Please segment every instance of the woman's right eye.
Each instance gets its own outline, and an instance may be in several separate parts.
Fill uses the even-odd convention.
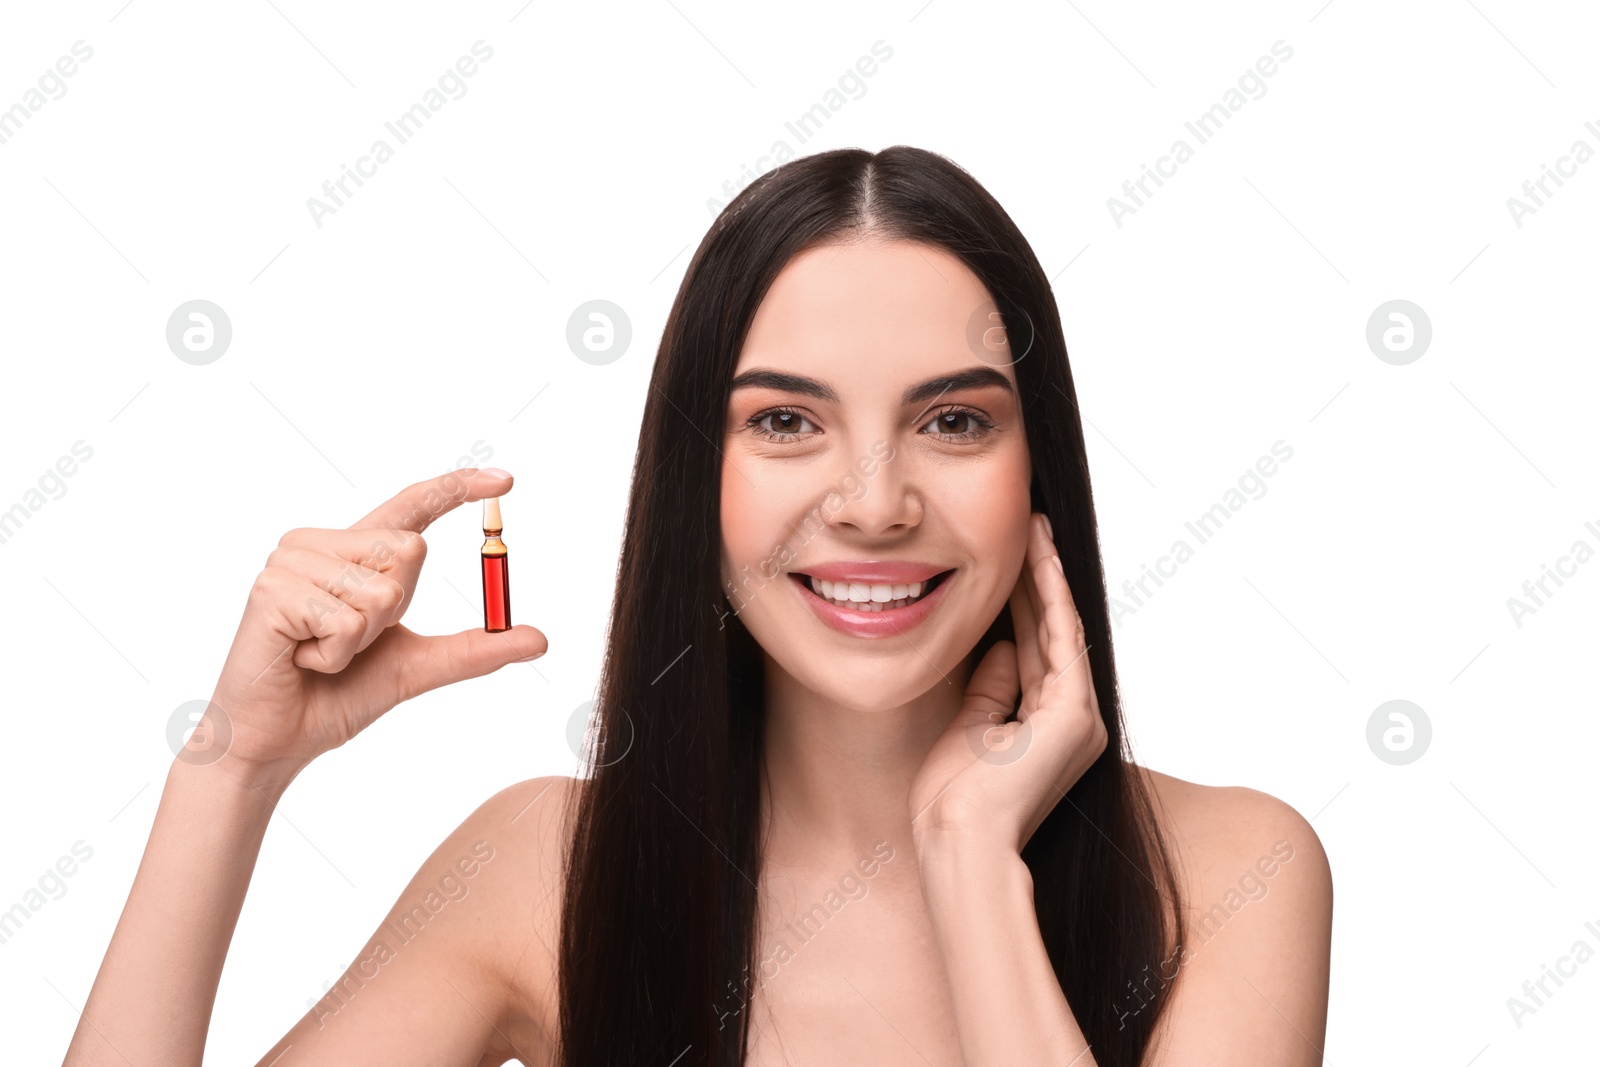
[[[798,412],[785,408],[776,408],[759,413],[748,420],[748,426],[759,435],[770,440],[791,440],[808,434],[801,429],[812,424]]]

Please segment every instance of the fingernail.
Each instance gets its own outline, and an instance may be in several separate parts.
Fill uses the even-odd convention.
[[[1059,573],[1060,573],[1064,579],[1064,566],[1059,555],[1052,556],[1052,560],[1057,568]]]
[[[1043,521],[1045,531],[1047,536],[1053,541],[1053,530],[1048,516],[1041,513],[1041,517]]]
[[[511,477],[510,473],[504,470],[496,468],[481,468],[478,472],[479,474],[502,478],[507,477]]]

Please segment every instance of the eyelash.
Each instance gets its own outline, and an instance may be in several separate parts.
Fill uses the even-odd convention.
[[[995,423],[980,412],[963,406],[953,405],[941,409],[932,416],[930,422],[948,415],[957,414],[966,415],[981,428],[957,434],[937,433],[933,435],[949,441],[973,440],[985,436],[995,428]],[[789,407],[780,406],[761,411],[747,420],[747,428],[761,437],[776,441],[789,441],[811,435],[799,433],[780,433],[763,429],[760,424],[768,417],[775,415],[790,415],[805,419],[803,414]]]

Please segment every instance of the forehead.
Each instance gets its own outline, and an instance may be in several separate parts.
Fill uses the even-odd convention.
[[[882,239],[865,242],[845,240],[812,247],[794,257],[779,273],[755,315],[735,372],[757,367],[805,373],[834,382],[899,391],[910,379],[988,364],[1016,383],[1003,340],[985,352],[978,347],[986,336],[992,346],[1004,333],[975,326],[994,302],[979,278],[954,255],[928,244]]]

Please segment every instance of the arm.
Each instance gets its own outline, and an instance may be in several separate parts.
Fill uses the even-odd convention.
[[[272,811],[290,782],[318,755],[344,744],[395,705],[421,693],[543,654],[544,634],[526,625],[495,633],[477,628],[453,635],[424,637],[400,624],[427,552],[421,535],[432,521],[463,502],[507,491],[511,478],[502,472],[471,470],[410,485],[348,529],[295,529],[283,536],[254,583],[203,723],[171,766],[140,868],[64,1060],[66,1067],[106,1064],[200,1065],[219,977]],[[407,1053],[452,1062],[438,1043],[464,1039],[470,1030],[457,1027],[409,1047]],[[440,958],[441,966],[481,983],[481,967]],[[443,934],[432,940],[439,952],[452,942]]]
[[[1317,1067],[1321,1062],[1327,1011],[1332,914],[1332,882],[1327,857],[1312,827],[1290,805],[1255,790],[1188,787],[1174,833],[1189,862],[1181,879],[1187,916],[1168,1001],[1145,1057],[1145,1064],[1221,1067],[1247,1062],[1278,1067]],[[919,853],[925,892],[952,987],[965,1062],[1087,1067],[1096,1062],[1054,975],[1036,920],[1031,875],[1017,853],[995,847],[980,835],[925,834]]]
[[[1095,1061],[1056,978],[1035,917],[1032,875],[1017,852],[994,848],[975,837],[925,836],[918,852],[925,896],[952,988],[963,1060],[970,1064],[1006,1064],[1018,1067],[1090,1067]]]
[[[548,971],[554,939],[553,862],[560,836],[548,827],[560,810],[560,779],[544,777],[509,786],[486,801],[433,851],[333,988],[259,1060],[261,1067],[366,1062],[399,1066],[548,1063],[542,984],[529,978]],[[65,1060],[67,1067],[134,1063],[200,1064],[219,977],[272,806],[263,793],[210,770],[175,762],[139,874]]]
[[[199,1065],[222,967],[266,828],[282,787],[263,790],[235,779],[214,765],[198,766],[179,758],[171,766],[150,837],[127,902],[64,1059],[65,1067],[126,1063],[125,1056],[146,1062]]]

